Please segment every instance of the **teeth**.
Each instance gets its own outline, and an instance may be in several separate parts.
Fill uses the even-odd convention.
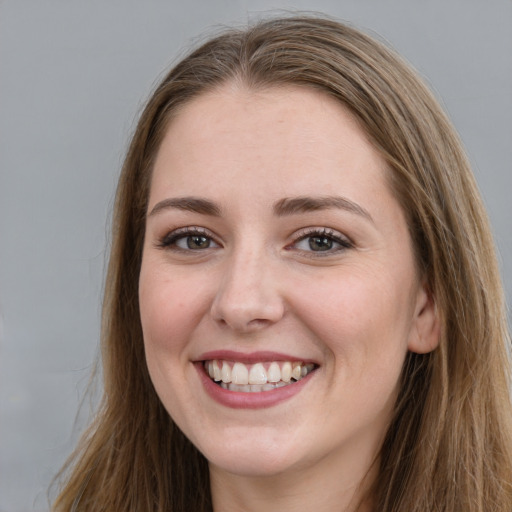
[[[213,379],[218,382],[219,381],[221,380],[221,371],[216,360],[214,360],[212,365],[213,373]]]
[[[228,385],[228,389],[232,391],[243,392],[251,392],[251,386],[247,385],[245,385],[232,383]]]
[[[271,383],[276,383],[280,381],[281,379],[281,370],[279,366],[276,362],[272,362],[268,370],[267,375],[267,381]]]
[[[228,383],[220,382],[220,386],[225,389],[230,391],[245,392],[256,392],[269,391],[281,387],[288,385],[282,381],[278,383],[269,383],[261,385],[256,384],[256,385],[251,384],[245,385],[236,384],[232,383]]]
[[[236,362],[233,366],[231,374],[231,380],[234,384],[247,385],[249,382],[249,373],[247,368],[244,364]]]
[[[229,365],[225,360],[222,365],[221,374],[221,376],[222,382],[227,383],[231,382],[232,378],[232,373],[231,369]]]
[[[261,363],[256,363],[258,364],[253,365],[249,373],[248,380],[249,384],[267,384],[267,373]]]
[[[292,366],[290,362],[285,362],[281,370],[281,380],[285,382],[290,382],[292,375]]]
[[[239,362],[234,362],[214,360],[205,362],[204,367],[210,378],[219,383],[223,388],[231,391],[248,392],[256,392],[267,391],[290,384],[303,378],[315,368],[314,364],[305,364],[301,362],[292,362],[288,361],[284,362],[258,363],[248,366]]]

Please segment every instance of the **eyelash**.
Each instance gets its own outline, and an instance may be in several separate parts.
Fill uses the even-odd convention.
[[[189,252],[198,252],[203,249],[185,249],[177,246],[176,244],[179,240],[191,237],[203,237],[220,246],[220,245],[208,230],[198,227],[184,227],[173,231],[165,235],[158,243],[158,247],[165,249],[169,249],[177,251]]]
[[[221,244],[217,241],[210,231],[199,227],[185,227],[172,231],[161,238],[157,244],[159,248],[185,252],[200,252],[207,249],[216,248],[211,246],[212,243],[221,248]],[[306,254],[310,257],[325,257],[354,247],[353,243],[346,237],[329,228],[305,228],[297,233],[293,242],[285,247],[286,250],[291,250],[304,240],[318,238],[332,242],[338,245],[335,249],[330,248],[324,251],[304,250],[299,249],[302,253]],[[179,240],[195,237],[202,237],[210,241],[209,246],[203,249],[199,248],[195,249],[189,248],[185,249],[176,245]]]
[[[312,257],[324,257],[332,255],[354,247],[353,243],[345,236],[329,228],[318,228],[306,228],[300,231],[293,243],[287,246],[286,249],[295,247],[304,240],[317,238],[326,239],[339,245],[338,247],[333,249],[329,249],[325,251],[301,251]],[[311,247],[311,240],[309,244]]]

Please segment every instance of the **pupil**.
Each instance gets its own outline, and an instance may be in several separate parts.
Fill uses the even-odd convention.
[[[309,246],[311,250],[316,251],[324,251],[328,250],[332,248],[333,243],[331,239],[327,237],[311,237],[309,240]]]
[[[197,249],[208,248],[209,246],[209,240],[207,237],[203,236],[190,236],[187,240],[187,245],[189,249]]]

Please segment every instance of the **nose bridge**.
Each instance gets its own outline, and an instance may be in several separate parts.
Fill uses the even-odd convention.
[[[253,244],[239,249],[234,249],[229,257],[225,261],[222,275],[218,289],[212,305],[212,315],[214,319],[228,325],[235,330],[242,331],[253,330],[278,321],[284,313],[284,303],[278,289],[277,269],[269,251]]]

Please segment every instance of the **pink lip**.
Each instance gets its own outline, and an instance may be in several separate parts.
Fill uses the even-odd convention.
[[[270,351],[261,351],[249,353],[244,353],[236,351],[226,350],[217,350],[204,353],[195,362],[211,360],[223,360],[240,362],[246,364],[253,364],[258,362],[281,361],[291,361],[289,362],[300,361],[306,363],[316,363],[314,361],[292,355]]]
[[[222,405],[236,409],[257,409],[271,407],[291,398],[300,392],[309,381],[311,376],[316,372],[312,372],[302,379],[292,384],[269,391],[249,393],[229,391],[216,384],[206,373],[202,362],[196,362],[194,365],[198,373],[205,390],[209,396]],[[231,359],[225,356],[219,357],[217,356],[210,359]],[[239,357],[234,359],[238,361],[242,361]],[[262,353],[258,353],[261,358]],[[259,357],[258,361],[263,361]],[[269,360],[277,360],[272,358]]]

